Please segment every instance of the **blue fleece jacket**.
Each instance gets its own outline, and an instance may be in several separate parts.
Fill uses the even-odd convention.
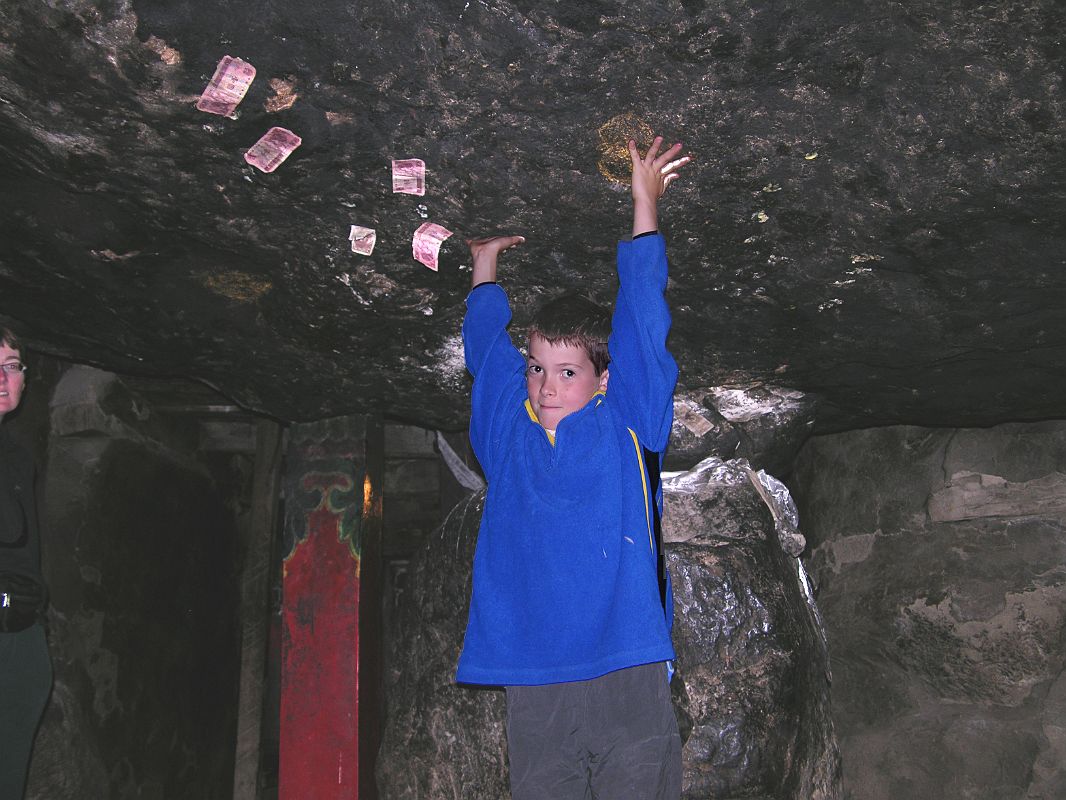
[[[671,319],[663,295],[668,277],[664,239],[658,234],[619,244],[617,258],[620,286],[612,321],[610,377],[607,390],[559,423],[553,444],[527,402],[524,359],[507,334],[511,313],[505,292],[496,284],[481,284],[469,294],[463,331],[466,362],[474,377],[470,438],[489,482],[476,550],[468,626],[457,672],[458,682],[489,685],[545,684],[593,678],[621,668],[674,658],[668,622],[659,598],[652,526],[654,497],[650,495],[640,445],[662,454],[669,439],[677,366],[665,345]]]

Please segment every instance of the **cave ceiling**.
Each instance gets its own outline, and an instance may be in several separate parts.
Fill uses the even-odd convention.
[[[1066,110],[1063,92],[1066,8],[1059,0],[916,0],[657,2],[438,0],[198,2],[174,0],[4,0],[0,16],[0,315],[20,326],[33,349],[124,373],[199,378],[246,408],[288,421],[373,410],[443,428],[463,426],[470,392],[458,336],[470,276],[465,237],[494,232],[520,232],[528,241],[504,257],[501,281],[511,292],[517,326],[546,295],[576,288],[607,304],[613,299],[613,243],[628,232],[629,199],[620,152],[626,136],[660,132],[696,156],[661,204],[671,261],[672,346],[685,389],[781,387],[816,398],[820,431],[894,423],[965,425],[1066,416]],[[255,66],[256,77],[232,116],[204,113],[196,104],[222,58],[228,55]],[[274,172],[264,173],[244,160],[245,152],[274,126],[296,133],[302,143]],[[427,221],[450,230],[434,272],[412,258],[412,235]],[[425,195],[393,193],[393,159],[425,161]],[[371,256],[351,251],[352,224],[377,231]]]

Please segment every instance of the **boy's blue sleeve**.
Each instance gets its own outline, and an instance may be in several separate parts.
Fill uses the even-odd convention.
[[[667,263],[664,238],[658,234],[618,243],[617,262],[620,285],[612,322],[612,331],[608,344],[611,359],[608,397],[620,404],[627,419],[631,420],[642,445],[661,454],[668,444],[673,413],[673,396],[678,374],[677,365],[666,346],[671,317],[663,294],[667,284]]]
[[[487,477],[491,480],[496,454],[505,445],[506,422],[521,410],[525,391],[525,360],[514,346],[506,329],[512,317],[505,290],[492,282],[476,286],[467,297],[467,310],[463,326],[464,353],[467,367],[474,379],[471,404],[470,440],[476,455]]]

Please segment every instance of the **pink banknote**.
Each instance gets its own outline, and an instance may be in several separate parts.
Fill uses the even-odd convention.
[[[434,271],[438,270],[438,257],[440,248],[443,242],[452,235],[452,232],[435,223],[423,223],[414,234],[412,243],[413,257],[418,261]]]
[[[302,142],[301,138],[289,130],[279,127],[273,127],[254,145],[245,154],[245,161],[266,173],[273,172]]]
[[[355,225],[352,225],[349,237],[352,251],[358,253],[368,256],[372,254],[376,241],[376,230]]]
[[[256,74],[256,68],[243,60],[226,55],[220,61],[214,74],[197,104],[197,109],[209,113],[227,116],[232,114],[245,95]]]
[[[392,160],[393,193],[413,194],[421,196],[425,194],[425,163],[419,159]]]

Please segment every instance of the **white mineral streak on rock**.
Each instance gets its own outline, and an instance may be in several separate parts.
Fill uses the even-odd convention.
[[[91,137],[81,134],[71,134],[39,128],[34,133],[38,140],[45,144],[54,154],[66,154],[75,153],[83,155],[90,154],[102,155],[103,152]]]
[[[436,441],[443,460],[459,484],[470,491],[479,491],[485,487],[485,482],[478,474],[469,468],[450,446],[441,432],[436,430]]]
[[[367,306],[371,305],[370,301],[363,297],[352,284],[352,276],[348,273],[342,273],[336,276],[337,280],[349,288],[353,295],[362,305]]]
[[[461,335],[457,333],[445,340],[432,356],[432,364],[428,367],[437,376],[440,383],[444,388],[455,391],[466,391],[466,378],[467,374],[463,343]]]
[[[708,390],[717,411],[730,422],[738,423],[747,422],[768,414],[798,411],[805,394],[794,390],[768,386],[757,389],[736,389],[720,387],[713,387]]]
[[[959,521],[978,518],[1059,515],[1066,513],[1066,474],[1055,472],[1027,482],[1013,483],[999,476],[964,471],[953,474],[947,486],[934,492],[929,498],[928,511],[930,519],[935,522]]]

